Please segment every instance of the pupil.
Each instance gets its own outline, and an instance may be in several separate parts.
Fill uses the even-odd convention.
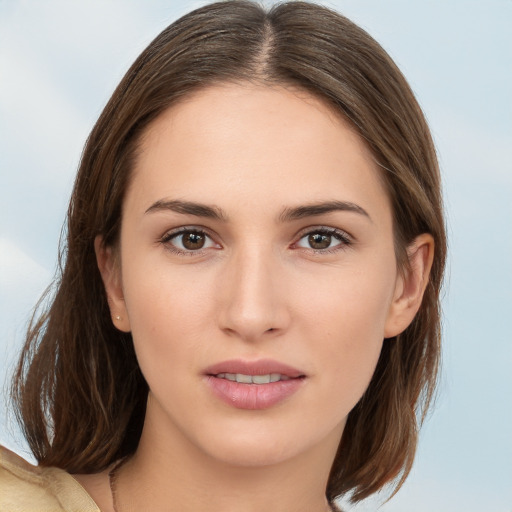
[[[329,247],[331,242],[331,236],[317,233],[318,234],[313,234],[308,236],[309,240],[308,240],[311,247],[315,249],[324,249]]]
[[[184,247],[191,250],[203,248],[205,240],[203,235],[199,233],[188,233],[183,236],[183,243]]]

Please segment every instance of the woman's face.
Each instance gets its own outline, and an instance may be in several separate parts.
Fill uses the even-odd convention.
[[[114,280],[106,278],[107,290],[120,317],[118,328],[131,330],[140,367],[151,389],[146,421],[161,438],[176,441],[192,453],[239,465],[267,465],[307,454],[334,453],[349,413],[369,385],[385,337],[396,334],[393,303],[401,287],[395,260],[390,204],[372,157],[356,133],[321,102],[305,92],[251,85],[223,85],[201,90],[162,114],[146,131],[124,204],[120,246],[120,272]]]

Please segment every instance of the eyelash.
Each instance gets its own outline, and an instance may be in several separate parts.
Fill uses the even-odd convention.
[[[181,235],[189,233],[195,234],[203,236],[208,239],[213,241],[212,236],[206,231],[198,227],[184,227],[167,233],[162,237],[160,241],[166,248],[166,249],[175,254],[182,256],[195,256],[201,254],[205,251],[202,248],[197,250],[183,250],[175,246],[170,242]]]
[[[344,249],[352,245],[352,238],[345,232],[336,228],[322,227],[316,228],[309,228],[301,233],[297,241],[292,244],[292,247],[296,246],[298,250],[303,250],[320,255],[331,254]],[[206,231],[198,227],[184,227],[167,233],[161,238],[160,243],[166,247],[171,252],[183,256],[195,256],[203,254],[205,249],[201,248],[197,250],[184,250],[177,247],[170,242],[182,235],[189,233],[203,236],[213,242],[213,237]],[[341,242],[333,247],[322,249],[317,249],[297,246],[300,241],[311,235],[320,235],[332,237]]]
[[[311,247],[307,248],[303,247],[299,247],[299,249],[303,249],[309,252],[311,251],[315,254],[323,255],[327,254],[331,254],[341,250],[344,250],[353,244],[353,242],[351,237],[345,232],[335,228],[323,227],[314,228],[308,228],[300,234],[300,238],[293,244],[296,245],[305,238],[312,235],[322,235],[332,237],[341,242],[333,247],[322,249],[315,249]]]

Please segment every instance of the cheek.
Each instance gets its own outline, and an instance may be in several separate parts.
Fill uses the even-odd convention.
[[[216,288],[208,285],[207,276],[203,276],[201,280],[182,270],[171,271],[168,265],[153,262],[140,265],[135,261],[127,264],[123,269],[123,280],[126,306],[135,347],[140,366],[147,379],[151,380],[149,372],[156,378],[171,378],[170,372],[178,373],[196,366],[196,361],[206,340],[211,336],[214,299],[211,292]]]
[[[333,274],[328,286],[323,289],[313,288],[314,292],[302,297],[302,324],[300,328],[313,345],[317,357],[316,362],[319,366],[314,370],[320,374],[330,375],[329,384],[332,388],[327,391],[335,402],[340,404],[342,413],[347,413],[355,405],[366,389],[372,377],[382,348],[385,325],[393,297],[395,277],[393,272],[394,260],[391,265],[377,265],[372,272],[367,270],[373,267],[367,266],[365,272],[338,272],[339,279]]]
[[[396,274],[392,260],[391,265],[382,264],[378,265],[360,265],[362,269],[334,269],[323,280],[315,279],[314,274],[308,283],[307,278],[302,278],[302,286],[294,294],[300,301],[299,309],[303,312],[301,316],[312,321],[318,333],[324,332],[336,345],[336,339],[341,337],[347,346],[359,347],[364,340],[379,339],[383,338],[385,323],[391,307],[395,286]]]

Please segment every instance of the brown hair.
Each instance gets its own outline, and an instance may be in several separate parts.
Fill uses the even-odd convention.
[[[120,457],[135,452],[141,432],[148,389],[137,363],[130,334],[117,331],[112,324],[103,284],[97,267],[93,245],[95,237],[101,234],[106,246],[115,246],[119,236],[122,204],[141,133],[163,111],[196,89],[227,81],[246,81],[297,86],[323,99],[351,123],[370,148],[380,168],[392,202],[396,253],[400,270],[407,266],[406,247],[421,233],[431,233],[435,241],[435,258],[421,308],[411,325],[398,337],[385,340],[376,371],[366,393],[350,414],[327,485],[328,500],[350,492],[354,501],[361,500],[399,477],[398,488],[410,471],[417,442],[418,426],[430,404],[435,389],[440,349],[440,322],[439,297],[446,251],[439,172],[434,148],[424,116],[403,76],[385,51],[367,33],[342,16],[326,8],[300,1],[280,4],[267,11],[250,1],[217,2],[189,13],[163,31],[136,60],[118,86],[93,129],[86,144],[71,199],[67,221],[67,250],[49,307],[33,319],[14,382],[13,395],[24,432],[37,460],[43,465],[54,465],[76,473],[99,471]]]

